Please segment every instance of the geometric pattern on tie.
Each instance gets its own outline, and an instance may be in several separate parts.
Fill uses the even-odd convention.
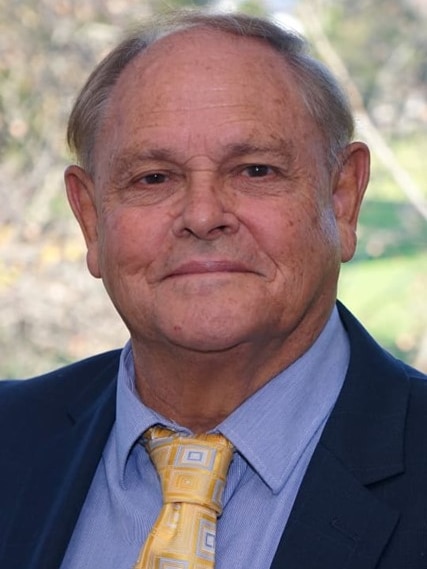
[[[215,561],[215,543],[217,518],[222,512],[222,495],[233,452],[233,446],[226,438],[218,434],[203,434],[192,437],[185,437],[164,428],[156,426],[144,433],[143,442],[158,473],[161,482],[163,498],[163,505],[159,515],[143,547],[134,569],[213,569]]]

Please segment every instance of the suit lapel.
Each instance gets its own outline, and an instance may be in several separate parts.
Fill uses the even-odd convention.
[[[372,569],[377,566],[382,553],[399,519],[399,513],[381,501],[379,489],[386,479],[404,471],[404,429],[409,393],[405,372],[396,361],[383,352],[350,314],[340,305],[340,313],[349,335],[351,348],[351,359],[345,383],[310,463],[274,559],[272,569],[353,569]]]
[[[380,502],[323,446],[319,446],[316,450],[272,565],[271,569],[373,569],[397,522],[399,514]]]
[[[37,447],[37,460],[27,461],[33,466],[22,469],[22,459],[18,470],[12,461],[5,463],[5,467],[15,473],[3,479],[13,481],[10,489],[1,489],[15,496],[14,516],[6,524],[5,547],[0,556],[0,566],[16,569],[57,569],[60,565],[83,503],[113,424],[115,409],[115,374],[108,370],[89,385],[88,389],[57,423],[45,445]],[[98,390],[102,384],[104,390]]]

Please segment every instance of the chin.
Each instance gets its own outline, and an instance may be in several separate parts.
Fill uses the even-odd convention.
[[[165,331],[165,336],[171,344],[184,349],[196,352],[205,353],[222,352],[230,350],[247,341],[248,337],[244,330],[234,331],[230,330],[228,326],[226,325],[218,329],[194,327],[185,329],[175,325],[174,330],[169,332]]]
[[[228,339],[223,337],[205,336],[200,335],[196,336],[192,335],[190,337],[186,336],[178,336],[176,335],[168,340],[176,346],[187,350],[202,353],[215,353],[224,352],[232,349],[243,342],[236,339]]]

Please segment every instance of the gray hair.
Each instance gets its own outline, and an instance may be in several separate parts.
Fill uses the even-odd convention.
[[[181,11],[147,23],[132,33],[110,52],[94,69],[81,91],[74,105],[68,122],[67,139],[70,148],[75,154],[80,164],[89,172],[93,171],[93,151],[105,108],[112,90],[124,68],[137,56],[152,44],[167,36],[197,27],[206,27],[243,37],[261,39],[282,55],[293,74],[303,102],[325,138],[326,156],[329,166],[333,167],[339,160],[341,152],[354,136],[354,121],[349,103],[338,82],[326,67],[308,53],[308,44],[302,37],[268,20],[241,14],[212,14],[193,11]]]

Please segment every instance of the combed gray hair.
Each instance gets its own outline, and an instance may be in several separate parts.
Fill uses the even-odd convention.
[[[282,55],[293,74],[303,102],[325,138],[326,157],[331,168],[339,161],[341,152],[354,136],[354,121],[349,103],[344,92],[332,74],[324,65],[309,54],[307,42],[294,32],[285,29],[269,20],[242,14],[212,14],[186,10],[164,16],[160,19],[147,22],[128,36],[105,57],[92,72],[77,98],[69,118],[67,136],[69,147],[75,154],[79,163],[89,172],[93,172],[93,153],[97,134],[103,118],[103,112],[112,90],[120,75],[131,60],[157,41],[167,36],[196,27],[206,27],[243,37],[262,39]]]

